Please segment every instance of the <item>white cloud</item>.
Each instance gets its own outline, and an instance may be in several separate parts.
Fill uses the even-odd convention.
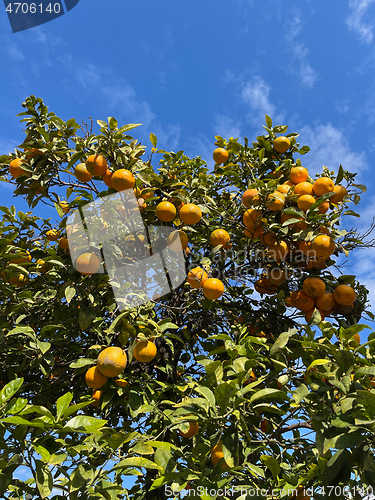
[[[26,58],[25,57],[22,51],[19,49],[17,44],[8,36],[3,36],[3,41],[5,38],[5,43],[3,44],[2,51],[8,56],[10,60],[15,61],[22,61]]]
[[[240,126],[241,128],[241,122],[232,118],[228,115],[216,115],[212,127],[215,136],[218,135],[229,139],[230,137],[239,138],[241,135]]]
[[[375,3],[375,0],[349,0],[349,6],[351,10],[349,15],[346,20],[346,24],[350,30],[354,31],[359,37],[359,38],[369,45],[373,39],[373,23],[365,23],[364,18],[365,17],[367,21],[370,17],[367,11],[371,4]]]
[[[269,115],[275,122],[281,123],[284,118],[284,114],[276,113],[276,106],[271,102],[270,97],[271,88],[260,76],[254,76],[251,80],[244,83],[241,93],[241,97],[244,103],[248,105],[250,109],[249,113],[247,115],[248,122],[259,128],[259,124],[264,122],[265,114]]]
[[[292,60],[290,64],[290,71],[299,78],[302,86],[312,89],[319,78],[318,74],[311,66],[308,60],[308,48],[302,43],[295,40],[300,35],[302,28],[302,23],[299,10],[296,9],[293,16],[287,24],[285,37],[288,47],[292,54]]]
[[[300,131],[300,135],[297,139],[301,146],[307,144],[310,148],[310,152],[301,157],[302,164],[308,168],[312,174],[322,171],[323,164],[331,170],[337,171],[340,164],[346,169],[352,172],[358,172],[358,178],[360,178],[363,172],[369,168],[365,152],[363,151],[353,151],[350,146],[347,133],[343,130],[335,127],[330,122],[324,125],[304,126]]]

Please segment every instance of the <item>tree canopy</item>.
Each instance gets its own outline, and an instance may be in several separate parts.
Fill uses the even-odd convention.
[[[213,169],[199,156],[190,159],[183,151],[170,152],[157,148],[157,138],[151,133],[151,151],[128,134],[140,124],[119,125],[115,118],[97,122],[100,130],[95,134],[94,125],[58,118],[40,99],[30,95],[23,104],[24,139],[13,154],[0,156],[1,180],[13,183],[15,196],[25,198],[31,210],[25,213],[3,205],[0,226],[0,351],[0,494],[9,499],[159,499],[187,495],[202,499],[299,498],[364,498],[375,484],[374,437],[375,398],[374,333],[361,319],[374,320],[368,304],[368,290],[352,275],[342,274],[340,263],[354,249],[374,245],[369,235],[343,228],[344,218],[360,217],[353,209],[366,189],[344,165],[333,172],[326,167],[313,179],[302,163],[310,147],[298,143],[299,135],[265,117],[264,134],[253,141],[215,136]],[[117,222],[126,224],[129,214],[120,201],[125,189],[134,193],[145,228],[170,228],[159,249],[137,233],[111,241],[111,253],[119,266],[135,262],[165,248],[182,264],[187,277],[166,294],[156,293],[130,308],[118,298],[132,283],[116,294],[119,284],[110,276],[100,239],[107,231],[114,214],[96,220],[98,239],[71,245],[75,225],[68,222],[73,213],[111,195]],[[59,219],[37,217],[32,210],[44,206]],[[18,472],[22,466],[29,471],[30,479],[21,479]],[[126,488],[124,477],[135,476],[135,486]]]

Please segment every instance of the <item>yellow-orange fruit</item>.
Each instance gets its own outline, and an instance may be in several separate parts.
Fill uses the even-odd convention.
[[[59,232],[56,230],[50,230],[46,232],[46,239],[48,239],[50,241],[57,241],[55,240],[59,239]]]
[[[101,155],[90,155],[87,159],[85,165],[86,163],[86,168],[89,173],[94,176],[100,176],[104,175],[107,170],[108,166],[106,159]]]
[[[335,185],[333,191],[334,193],[330,199],[329,201],[336,204],[342,202],[344,198],[344,197],[348,195],[347,189],[344,187],[340,185],[337,185],[336,187]]]
[[[136,359],[140,362],[150,362],[156,356],[157,350],[156,346],[155,345],[152,341],[139,341],[135,346],[133,350],[133,354]]]
[[[262,234],[261,238],[260,238],[262,243],[266,246],[269,247],[273,246],[277,241],[275,233],[271,231],[269,231],[267,232]]]
[[[115,171],[112,175],[111,180],[112,186],[115,190],[119,192],[125,190],[134,188],[135,182],[136,180],[133,174],[129,170],[125,169],[120,169]]]
[[[293,192],[293,194],[301,196],[304,195],[311,195],[313,191],[313,186],[311,183],[304,181],[305,182],[301,182],[295,185]]]
[[[260,227],[262,223],[261,220],[261,211],[256,209],[249,209],[244,213],[243,218],[243,222],[247,229],[251,232],[253,232]]]
[[[108,168],[105,173],[104,173],[102,178],[107,187],[112,188],[113,188],[112,181],[112,173]]]
[[[331,256],[335,249],[335,244],[331,237],[327,235],[322,234],[317,236],[313,241],[311,245],[311,249],[315,252],[315,256],[319,258],[319,257],[325,260]]]
[[[65,237],[61,237],[59,240],[58,244],[60,247],[60,248],[64,249],[68,249],[69,247],[68,239]]]
[[[329,210],[330,206],[330,205],[329,201],[325,201],[327,202],[324,202],[318,206],[318,210],[320,214],[324,214]]]
[[[325,311],[335,307],[336,302],[332,293],[326,291],[320,296],[315,299],[315,304],[318,309],[321,310]]]
[[[97,359],[97,366],[99,370],[104,376],[109,377],[116,377],[123,372],[126,366],[127,362],[127,357],[125,352],[119,347],[109,347],[101,351]]]
[[[298,207],[302,210],[305,211],[309,210],[311,206],[315,203],[316,200],[315,199],[312,195],[305,194],[301,196],[300,196],[297,203]]]
[[[201,220],[202,214],[201,210],[200,209],[197,205],[189,203],[190,204],[185,204],[179,211],[179,216],[182,222],[186,225],[193,225],[197,223]]]
[[[211,459],[214,466],[218,463],[220,459],[224,458],[223,447],[223,443],[224,442],[220,441],[212,448],[211,453]],[[222,467],[223,469],[228,467],[228,465],[224,462]]]
[[[205,270],[200,267],[197,267],[190,270],[187,277],[187,280],[191,287],[196,289],[198,288],[202,288],[204,283],[208,278],[208,276]]]
[[[211,300],[215,300],[221,297],[224,292],[224,285],[221,280],[220,280],[216,278],[209,278],[204,282],[203,287],[203,293],[205,297]]]
[[[285,202],[285,198],[283,194],[278,191],[276,191],[267,196],[267,207],[272,211],[276,211],[281,210],[284,206]]]
[[[172,221],[175,217],[177,213],[176,208],[172,203],[165,201],[164,202],[160,202],[157,206],[155,212],[158,219],[164,222],[168,222]]]
[[[273,143],[273,147],[277,153],[278,152],[280,154],[285,153],[290,147],[290,139],[284,136],[280,136],[275,139]]]
[[[229,155],[228,151],[223,148],[216,148],[213,153],[213,158],[216,163],[220,164],[224,163],[228,160],[229,156]]]
[[[294,292],[293,293],[291,297],[292,305],[298,309],[302,311],[306,312],[313,308],[315,303],[314,299],[306,294],[303,290],[298,290]]]
[[[189,430],[186,432],[185,433],[180,430],[179,429],[179,434],[185,438],[189,439],[190,438],[197,434],[199,430],[199,423],[197,422],[189,422]]]
[[[184,231],[180,230],[175,230],[168,235],[167,242],[168,246],[172,251],[176,252],[180,252],[186,249],[188,245],[188,237],[186,233]]]
[[[252,205],[258,203],[259,201],[259,193],[257,189],[248,189],[243,193],[242,198],[242,202],[245,207],[248,208]]]
[[[93,253],[87,252],[82,254],[76,259],[75,264],[75,269],[83,275],[92,275],[98,272],[100,265],[100,261],[97,255]]]
[[[77,179],[81,182],[87,183],[88,182],[93,178],[93,175],[89,173],[84,163],[80,163],[75,167],[74,174]]]
[[[356,298],[356,293],[353,288],[348,285],[338,285],[335,289],[333,293],[334,298],[337,303],[343,306],[349,306],[354,303],[354,302]]]
[[[285,241],[281,240],[281,241],[276,243],[268,248],[268,252],[270,259],[274,260],[278,262],[284,261],[289,251],[289,247]]]
[[[308,295],[313,298],[316,298],[321,296],[325,292],[326,288],[324,281],[322,279],[314,277],[309,277],[304,280],[303,285],[303,291]]]
[[[97,366],[93,366],[87,370],[85,377],[86,384],[91,388],[95,389],[99,389],[105,385],[107,381],[107,377],[102,374],[99,370]]]
[[[293,167],[290,172],[290,180],[295,184],[302,183],[300,182],[305,182],[308,178],[308,172],[306,168],[302,167]]]
[[[99,402],[101,397],[103,393],[103,391],[99,390],[94,390],[93,393],[92,397],[94,401],[91,404],[96,407],[100,406],[99,405]]]
[[[210,241],[213,247],[220,245],[224,246],[223,247],[223,248],[227,248],[230,242],[230,236],[228,232],[226,230],[222,229],[216,229],[211,233],[210,237]]]
[[[290,186],[286,184],[282,184],[282,185],[277,186],[276,190],[285,195],[286,194],[290,191]]]
[[[10,175],[14,178],[17,178],[22,175],[30,175],[29,172],[28,172],[21,168],[21,164],[27,164],[27,162],[26,161],[19,158],[12,160],[9,165],[9,171]]]
[[[327,177],[320,177],[314,182],[313,187],[313,191],[315,195],[319,197],[327,193],[335,191],[334,190],[334,184],[333,180]]]

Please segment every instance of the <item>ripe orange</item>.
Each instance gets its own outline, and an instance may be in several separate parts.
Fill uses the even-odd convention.
[[[21,287],[25,286],[28,282],[29,281],[28,277],[22,274],[17,274],[19,275],[9,278],[9,282],[18,286]]]
[[[127,380],[118,378],[120,379],[118,379],[115,380],[116,385],[117,385],[122,388],[129,388],[130,386],[129,382]]]
[[[224,292],[224,285],[221,280],[214,278],[209,278],[204,282],[203,287],[203,293],[205,297],[211,300],[215,300],[221,297]]]
[[[16,257],[9,260],[9,263],[20,264],[30,262],[32,259],[30,252],[26,250],[26,251],[20,248],[16,248],[18,249],[13,249],[8,253],[12,254],[16,254]]]
[[[60,247],[60,248],[64,249],[68,249],[69,247],[68,240],[69,239],[65,237],[61,237],[59,240],[58,244]]]
[[[187,277],[187,280],[191,287],[195,289],[204,287],[203,286],[203,285],[208,278],[206,271],[200,267],[197,267],[190,270]]]
[[[186,233],[181,230],[177,230],[172,232],[168,235],[167,241],[168,247],[174,252],[180,252],[186,249],[188,245],[188,237]]]
[[[315,303],[316,307],[320,310],[326,311],[331,309],[331,308],[335,307],[335,302],[336,304],[334,297],[332,293],[326,291],[320,296],[315,299]]]
[[[227,248],[230,242],[230,236],[226,230],[222,229],[217,229],[212,232],[210,237],[210,241],[213,247],[220,245],[224,246],[223,247],[223,248]]]
[[[281,210],[284,206],[285,202],[285,198],[283,194],[278,191],[276,191],[267,196],[267,207],[272,211],[276,211]]]
[[[157,350],[157,349],[154,343],[150,341],[139,341],[135,346],[133,352],[134,357],[140,362],[145,363],[151,361],[156,356]]]
[[[93,175],[89,173],[84,163],[80,163],[75,167],[74,174],[79,181],[82,182],[86,183],[90,181],[93,177]]]
[[[355,333],[353,336],[353,337],[356,341],[356,342],[360,343],[360,337],[359,333]]]
[[[272,432],[272,427],[269,421],[265,419],[261,420],[260,429],[263,433],[267,434],[271,432]]]
[[[46,232],[46,239],[48,239],[50,241],[57,241],[55,240],[59,239],[59,232],[56,230],[50,230]]]
[[[99,402],[101,397],[103,393],[103,391],[99,390],[94,390],[93,393],[92,397],[94,401],[91,404],[96,407],[100,406],[99,405]]]
[[[282,269],[277,267],[272,269],[268,272],[268,278],[272,284],[278,286],[286,282],[288,278],[288,273],[287,269]]]
[[[315,303],[314,299],[306,294],[303,290],[298,290],[292,294],[291,299],[293,306],[302,311],[306,312],[313,308]]]
[[[256,209],[249,209],[244,213],[243,218],[243,222],[247,229],[251,232],[253,232],[260,227],[262,223],[261,220],[261,211]]]
[[[213,153],[213,158],[216,163],[221,164],[225,163],[228,159],[229,155],[228,151],[223,148],[216,148]]]
[[[285,195],[289,192],[290,188],[291,187],[285,184],[283,184],[278,186],[277,186],[276,190],[282,194]]]
[[[185,433],[184,433],[180,430],[179,429],[179,434],[185,438],[190,438],[197,434],[199,430],[199,423],[197,422],[189,422],[190,428],[189,426],[189,430]]]
[[[313,190],[315,195],[320,197],[324,194],[335,191],[334,190],[334,184],[333,180],[327,177],[320,177],[314,182],[313,186]]]
[[[329,201],[326,201],[318,206],[318,210],[320,214],[324,214],[329,210],[330,206],[330,205]]]
[[[150,199],[154,197],[155,194],[154,191],[151,191],[145,192],[146,189],[148,189],[147,186],[146,188],[142,190],[141,195],[144,200]],[[174,202],[169,199],[167,200],[172,203]]]
[[[306,211],[310,209],[310,208],[315,202],[316,201],[314,197],[313,196],[308,194],[305,194],[299,197],[297,204],[298,206],[301,210]]]
[[[87,370],[85,377],[86,384],[91,388],[95,389],[99,389],[105,385],[107,381],[107,377],[102,374],[99,370],[97,366],[93,366]]]
[[[155,212],[158,219],[164,222],[168,222],[172,221],[175,217],[177,213],[176,208],[172,203],[165,201],[158,203]]]
[[[180,209],[179,214],[179,216],[182,222],[187,225],[193,225],[197,223],[201,220],[202,214],[201,210],[200,209],[197,205],[189,203],[190,204],[186,204]]]
[[[113,188],[117,191],[121,191],[134,188],[135,182],[135,178],[133,174],[129,170],[125,169],[120,169],[115,171],[112,175],[111,180]]]
[[[97,359],[97,366],[99,370],[104,376],[109,377],[116,377],[123,372],[126,366],[127,362],[127,357],[125,352],[119,347],[109,347],[101,351]]]
[[[214,466],[224,457],[223,448],[223,443],[224,442],[220,441],[212,448],[210,455],[211,453],[211,459]],[[228,467],[229,466],[225,463],[227,462],[223,462],[223,466],[222,467],[223,469]]]
[[[284,136],[280,136],[275,139],[273,143],[273,148],[274,148],[276,152],[281,154],[287,152],[290,147],[290,139]]]
[[[106,173],[108,166],[106,159],[103,156],[99,155],[92,155],[87,158],[86,163],[86,168],[89,173],[94,176],[102,176]]]
[[[21,159],[22,158],[19,158],[12,160],[9,165],[9,171],[10,175],[14,178],[17,178],[22,175],[31,175],[26,171],[21,168],[21,164],[27,164],[27,162],[26,161]]]
[[[274,232],[270,231],[267,232],[262,234],[261,238],[260,238],[262,243],[266,246],[268,247],[273,246],[276,242],[276,236]]]
[[[306,168],[302,167],[298,166],[300,167],[293,167],[290,172],[290,179],[294,184],[298,184],[304,182],[308,179],[308,171]]]
[[[310,277],[306,279],[305,279],[303,283],[303,291],[308,295],[313,298],[315,298],[319,297],[325,293],[326,287],[324,282],[322,279],[314,277]]]
[[[251,239],[255,240],[259,239],[262,235],[263,231],[263,227],[260,227],[253,232],[252,232],[247,229],[244,230],[244,232],[245,236]],[[231,248],[231,244],[230,245],[229,243],[228,248]]]
[[[35,148],[31,148],[29,149],[24,149],[25,153],[27,158],[31,158],[31,157],[39,155],[43,155],[43,154],[39,149]]]
[[[348,195],[347,189],[344,187],[340,185],[336,185],[338,186],[334,186],[333,192],[334,192],[333,196],[331,197],[329,201],[336,204],[342,202],[344,198],[344,197]]]
[[[336,303],[334,307],[334,311],[341,315],[345,316],[347,315],[353,310],[354,306],[353,304],[346,306]]]
[[[243,205],[248,209],[251,205],[256,204],[259,202],[259,193],[257,189],[248,189],[243,193],[242,197],[242,201]]]
[[[296,491],[295,490],[292,496],[291,495],[292,500],[295,496],[297,498],[294,500],[310,500],[311,497],[310,496],[306,494],[306,490],[304,486],[299,486]]]
[[[36,263],[38,267],[37,270],[39,272],[43,274],[47,272],[51,269],[52,269],[52,265],[48,262],[43,261],[45,260],[39,259],[38,259]]]
[[[75,269],[83,275],[91,275],[96,274],[100,267],[100,260],[96,254],[89,252],[87,252],[82,254],[76,259],[75,264]]]
[[[273,284],[270,279],[264,277],[259,278],[254,284],[254,287],[256,291],[262,295],[263,294],[272,295],[277,293],[277,285]]]
[[[276,243],[268,248],[268,252],[270,259],[274,260],[278,262],[284,261],[289,251],[289,247],[285,241],[281,240],[281,241]]]
[[[293,194],[301,196],[304,195],[311,195],[313,190],[313,186],[311,183],[304,181],[305,182],[301,182],[295,185],[293,192]]]
[[[325,260],[331,256],[335,249],[335,244],[331,237],[327,235],[321,234],[323,235],[319,235],[312,241],[311,248],[315,253],[315,256],[319,258],[319,257]]]
[[[103,180],[107,187],[112,188],[113,188],[112,181],[112,173],[108,168],[105,173],[103,175]]]
[[[310,253],[312,253],[311,247],[311,243],[303,240],[299,240],[298,242],[298,246],[299,250],[306,256],[309,256]]]
[[[325,318],[325,313],[323,310],[317,309],[314,306],[313,308],[306,312],[305,314],[305,318],[307,322],[310,321],[310,320],[312,316],[316,309],[317,310],[318,310],[321,316],[321,320],[322,322]]]
[[[335,289],[333,293],[334,298],[337,303],[343,306],[349,306],[354,303],[354,302],[356,298],[356,293],[353,288],[348,285],[338,285]]]

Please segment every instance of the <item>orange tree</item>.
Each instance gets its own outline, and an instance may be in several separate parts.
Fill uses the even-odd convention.
[[[15,195],[23,197],[32,208],[45,206],[59,216],[56,222],[2,206],[0,251],[1,265],[0,333],[1,337],[0,448],[0,492],[4,498],[155,499],[194,493],[197,498],[290,498],[293,489],[314,487],[315,499],[329,496],[362,498],[375,481],[374,440],[375,377],[373,332],[364,343],[358,334],[367,326],[359,323],[367,308],[367,289],[352,275],[342,274],[336,260],[351,250],[373,244],[354,230],[344,230],[340,224],[343,216],[357,216],[347,205],[358,204],[363,186],[355,184],[355,175],[340,167],[336,174],[323,167],[323,172],[313,180],[299,158],[310,150],[298,144],[296,133],[287,134],[287,126],[273,126],[271,118],[266,116],[265,134],[252,143],[217,137],[213,154],[215,165],[211,172],[201,158],[157,149],[157,138],[151,133],[152,149],[146,160],[146,148],[127,134],[136,124],[119,127],[114,118],[99,122],[99,134],[72,119],[65,122],[47,109],[40,98],[29,97],[23,105],[24,140],[12,155],[0,156],[2,179],[13,184]],[[145,226],[172,226],[176,231],[163,243],[183,255],[188,279],[168,294],[129,309],[119,308],[107,273],[97,273],[101,265],[100,244],[81,251],[68,247],[67,218],[74,209],[124,189],[134,189]],[[127,252],[116,255],[119,263],[149,250],[149,242],[131,234]],[[124,476],[136,477],[135,486],[125,489]],[[17,470],[28,471],[29,477],[23,480]],[[117,205],[118,216],[127,217]],[[298,498],[310,496],[300,491]],[[76,260],[72,266],[70,251]]]

